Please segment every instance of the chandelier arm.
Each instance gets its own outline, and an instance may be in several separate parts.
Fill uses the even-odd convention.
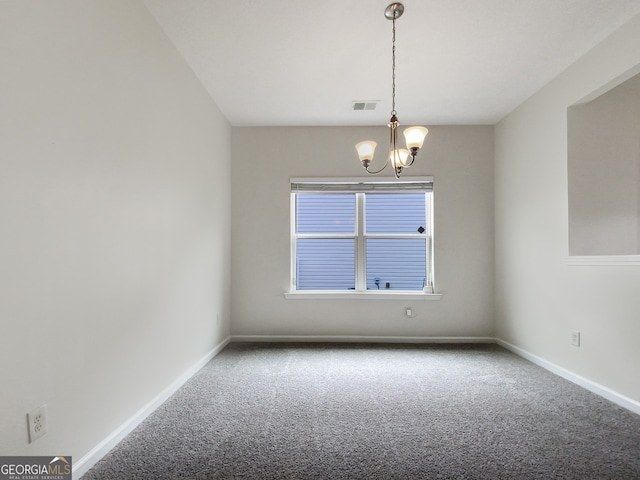
[[[365,167],[365,171],[369,174],[374,175],[380,173],[386,168],[389,163],[389,159],[387,159],[385,163],[380,169],[376,171],[372,171],[367,167]]]
[[[399,179],[402,171],[402,166],[400,160],[398,149],[398,134],[397,130],[399,123],[397,119],[396,115],[392,116],[388,125],[390,130],[389,145],[390,143],[389,159],[394,158],[391,160],[391,165],[396,179]]]
[[[405,164],[404,167],[409,167],[414,163],[416,156],[412,154],[409,156],[411,157],[411,161]]]

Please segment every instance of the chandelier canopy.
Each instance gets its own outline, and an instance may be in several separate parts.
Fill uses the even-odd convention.
[[[388,126],[390,130],[390,141],[389,154],[383,166],[375,172],[369,169],[377,143],[373,141],[367,141],[359,142],[355,147],[362,165],[369,174],[377,174],[383,171],[389,163],[391,164],[395,177],[399,178],[403,169],[412,165],[419,150],[422,146],[428,132],[427,128],[420,126],[410,127],[404,130],[406,149],[398,148],[398,130],[399,123],[395,106],[395,77],[396,49],[395,45],[396,37],[396,21],[404,12],[404,4],[395,2],[386,7],[384,14],[386,18],[392,21],[392,107],[391,116]]]

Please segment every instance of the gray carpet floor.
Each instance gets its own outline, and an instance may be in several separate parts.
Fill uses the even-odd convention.
[[[495,345],[256,344],[231,343],[85,475],[84,480],[155,479],[511,479],[640,479],[640,417]]]

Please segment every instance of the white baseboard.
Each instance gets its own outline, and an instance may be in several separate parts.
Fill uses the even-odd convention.
[[[72,474],[74,478],[80,478],[143,421],[196,373],[222,350],[231,340],[231,337],[227,337],[202,358],[193,365],[171,384],[167,387],[146,405],[121,425],[113,432],[78,461],[73,463],[73,469]]]
[[[496,339],[492,337],[426,337],[384,336],[331,335],[236,335],[231,335],[231,342],[325,342],[348,343],[496,343]]]
[[[617,392],[565,369],[531,353],[523,349],[500,339],[496,339],[497,344],[530,361],[535,364],[576,384],[612,402],[637,414],[640,414],[640,402],[636,401]]]
[[[640,266],[640,255],[609,255],[599,256],[569,256],[567,259],[567,265],[572,266]]]

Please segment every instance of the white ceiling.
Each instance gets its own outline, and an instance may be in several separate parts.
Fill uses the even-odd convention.
[[[387,123],[391,107],[391,22],[383,16],[389,0],[144,0],[145,4],[233,126],[346,125],[378,125]],[[494,124],[635,14],[640,13],[640,0],[404,0],[405,13],[397,22],[396,110],[402,124]],[[353,100],[380,100],[376,111],[352,111]]]

